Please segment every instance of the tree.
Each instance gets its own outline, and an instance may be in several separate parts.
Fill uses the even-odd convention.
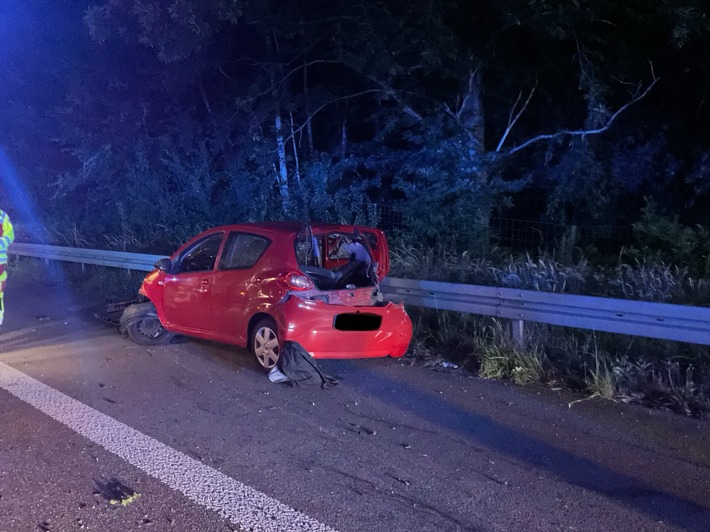
[[[167,186],[182,204],[178,209],[204,221],[235,213],[246,218],[313,217],[335,220],[373,218],[368,202],[398,202],[418,238],[469,245],[461,235],[493,214],[526,202],[531,187],[544,194],[542,203],[529,210],[560,222],[607,221],[620,211],[617,204],[640,192],[676,190],[679,202],[689,189],[677,185],[707,150],[706,106],[696,77],[683,77],[684,68],[702,75],[708,67],[692,53],[708,43],[707,19],[700,5],[688,0],[671,5],[662,0],[643,1],[491,0],[406,2],[401,0],[275,2],[271,0],[101,0],[90,5],[83,15],[90,41],[72,37],[86,52],[71,62],[72,77],[62,77],[62,97],[37,108],[36,116],[52,117],[52,139],[36,162],[24,155],[25,164],[48,168],[46,181],[60,186],[51,208],[83,220],[91,212],[109,226],[115,219],[140,217],[138,204],[162,221],[172,216],[169,206],[148,205],[138,197],[138,182],[156,192]],[[80,217],[71,200],[84,195]],[[107,208],[113,198],[122,198],[121,207]],[[30,127],[18,137],[29,139]],[[53,172],[58,155],[62,165]]]

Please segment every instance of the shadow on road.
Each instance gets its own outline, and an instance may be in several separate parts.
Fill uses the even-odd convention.
[[[396,380],[354,364],[348,370],[348,380],[361,390],[416,415],[429,422],[460,434],[470,441],[486,446],[492,450],[551,473],[570,484],[604,495],[666,523],[671,523],[690,531],[707,532],[710,528],[710,509],[679,497],[658,490],[649,484],[611,470],[604,466],[556,447],[522,432],[498,423],[487,416],[465,410],[437,395],[423,392],[403,381]]]
[[[16,330],[4,330],[0,338],[0,354],[5,354],[37,348],[43,348],[81,341],[91,340],[108,335],[107,331],[99,328],[84,328],[77,330],[77,323],[48,322],[32,327]]]

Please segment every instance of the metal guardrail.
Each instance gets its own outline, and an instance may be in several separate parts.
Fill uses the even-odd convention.
[[[97,250],[36,244],[13,243],[8,250],[10,255],[33,257],[48,260],[55,260],[111,267],[141,271],[151,271],[156,261],[165,256],[101,250]]]
[[[514,337],[521,343],[524,339],[524,323],[528,321],[607,332],[710,345],[710,308],[626,300],[503,288],[395,278],[386,278],[380,287],[387,298],[400,300],[409,305],[505,318],[511,320]],[[15,255],[144,271],[151,271],[155,262],[164,256],[43,245],[14,243],[8,253]]]
[[[592,330],[710,345],[710,308],[544,292],[483,286],[390,278],[384,280],[382,287],[384,293],[390,298],[399,298],[410,305],[506,318],[512,320],[514,337],[522,342],[524,322],[529,321]]]

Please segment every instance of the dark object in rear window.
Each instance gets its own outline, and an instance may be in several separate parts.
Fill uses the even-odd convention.
[[[374,314],[360,313],[344,313],[336,316],[334,324],[335,329],[343,331],[371,331],[378,330],[381,325],[382,317]]]

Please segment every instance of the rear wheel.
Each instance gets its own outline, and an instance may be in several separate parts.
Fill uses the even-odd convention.
[[[252,332],[249,345],[251,351],[261,366],[267,369],[271,369],[278,363],[280,352],[279,340],[276,325],[273,319],[269,318],[262,318],[256,324]]]
[[[133,321],[125,327],[125,331],[131,340],[140,345],[148,346],[161,345],[167,344],[173,339],[174,335],[166,330],[164,328],[157,317],[149,315]]]

